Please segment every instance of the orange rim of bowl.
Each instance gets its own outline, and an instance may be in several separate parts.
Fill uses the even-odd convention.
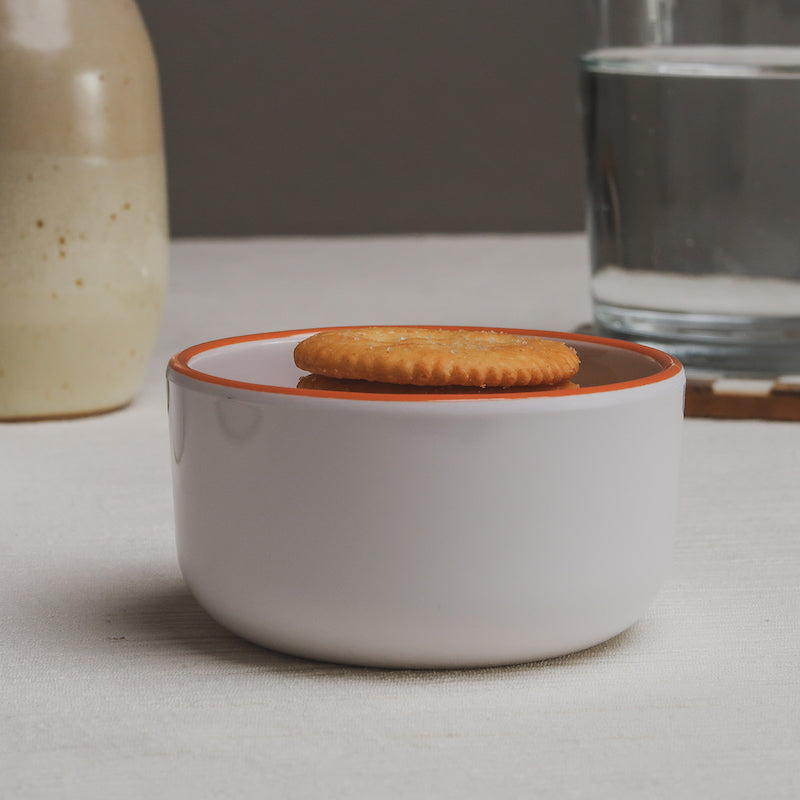
[[[653,359],[662,368],[651,375],[636,379],[592,386],[561,389],[505,392],[497,391],[490,394],[405,394],[309,389],[239,381],[207,374],[190,366],[191,360],[199,354],[229,346],[247,342],[308,336],[327,330],[343,330],[374,326],[354,325],[350,326],[324,326],[319,328],[288,330],[235,336],[200,343],[180,351],[169,360],[169,368],[176,373],[201,382],[219,386],[265,393],[369,401],[422,402],[439,402],[457,400],[521,399],[525,398],[591,394],[636,387],[660,382],[680,374],[683,368],[679,360],[664,352],[638,343],[583,334],[498,327],[443,325],[414,325],[413,327],[440,330],[491,331],[561,340],[568,344],[572,342],[584,342],[635,352]]]

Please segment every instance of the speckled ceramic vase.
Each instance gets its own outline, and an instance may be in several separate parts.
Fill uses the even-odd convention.
[[[157,66],[145,27],[134,0],[0,0],[0,419],[29,419],[86,415],[126,406],[137,390],[156,337],[165,298],[168,263],[168,230],[164,157]]]

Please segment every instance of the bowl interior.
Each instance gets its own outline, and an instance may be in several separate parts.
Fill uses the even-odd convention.
[[[298,380],[308,374],[294,366],[293,350],[300,341],[316,332],[311,330],[258,334],[202,344],[184,351],[172,360],[173,367],[198,379],[266,390],[318,393],[311,390],[297,388]],[[679,363],[665,353],[635,344],[576,334],[513,330],[519,334],[536,335],[563,341],[576,349],[581,361],[581,368],[573,380],[581,387],[570,392],[585,392],[632,382],[659,380],[680,371]]]
[[[306,373],[295,366],[293,359],[293,351],[297,344],[311,334],[305,333],[296,333],[274,338],[245,338],[235,342],[199,352],[188,360],[188,365],[194,370],[220,379],[249,384],[260,384],[285,388],[295,388],[300,378]]]

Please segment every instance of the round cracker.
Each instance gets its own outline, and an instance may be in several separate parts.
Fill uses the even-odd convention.
[[[486,330],[468,330],[374,326],[361,328],[326,330],[311,336],[298,344],[294,352],[295,363],[301,369],[327,377],[421,386],[476,386],[481,387],[554,386],[571,378],[579,368],[579,359],[575,351],[562,342],[538,337]]]

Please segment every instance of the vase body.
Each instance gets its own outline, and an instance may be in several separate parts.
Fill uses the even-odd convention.
[[[29,419],[90,414],[125,406],[137,391],[156,337],[165,299],[168,267],[168,232],[165,169],[157,66],[144,24],[134,0],[0,0],[0,419]]]

